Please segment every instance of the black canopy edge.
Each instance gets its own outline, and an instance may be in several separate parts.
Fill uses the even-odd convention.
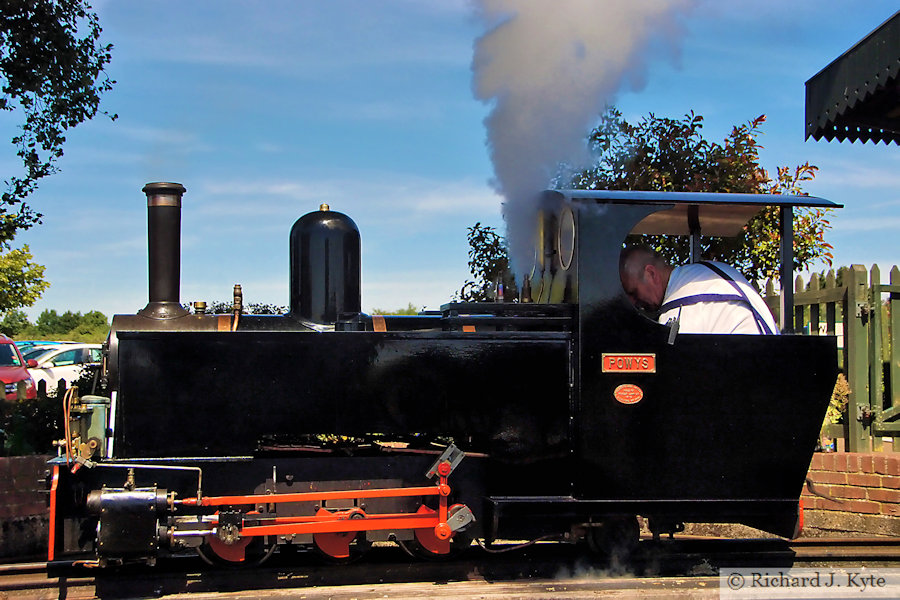
[[[881,25],[806,82],[806,138],[833,140],[868,141],[900,144],[900,10]]]

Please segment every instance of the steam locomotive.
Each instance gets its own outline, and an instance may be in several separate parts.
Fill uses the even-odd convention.
[[[114,316],[102,368],[109,396],[67,394],[63,453],[51,462],[49,560],[77,559],[90,566],[154,561],[162,554],[194,551],[215,564],[255,564],[280,549],[312,549],[335,561],[352,560],[374,542],[393,541],[416,555],[443,557],[474,540],[552,538],[586,541],[600,551],[635,547],[639,537],[637,515],[645,517],[654,536],[679,531],[685,522],[737,522],[787,537],[797,533],[801,490],[837,372],[835,338],[828,336],[749,336],[678,334],[632,307],[621,287],[617,259],[630,233],[689,235],[696,249],[700,235],[733,236],[764,206],[781,206],[783,225],[783,315],[792,316],[791,232],[793,207],[837,206],[814,197],[602,191],[550,191],[543,193],[535,222],[535,266],[529,280],[533,302],[452,303],[415,316],[369,316],[360,310],[360,233],[350,218],[325,206],[296,220],[290,232],[290,306],[287,315],[246,315],[239,285],[229,314],[189,313],[179,300],[181,203],[185,189],[178,183],[148,183],[149,303],[135,314]]]

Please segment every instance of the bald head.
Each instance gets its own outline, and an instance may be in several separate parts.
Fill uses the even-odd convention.
[[[662,305],[668,283],[673,267],[649,248],[645,246],[632,246],[624,249],[620,255],[620,276],[624,290],[633,304],[641,308],[656,310]]]

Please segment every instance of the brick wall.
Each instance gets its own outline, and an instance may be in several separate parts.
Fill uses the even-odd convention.
[[[46,487],[43,477],[47,467],[46,463],[50,456],[35,455],[33,456],[9,457],[0,458],[0,518],[40,515],[47,514]]]
[[[24,456],[20,457],[0,457],[0,558],[19,558],[45,555],[47,544],[48,516],[46,485],[43,479],[49,456]]]
[[[835,499],[831,500],[814,495],[807,484],[804,488],[802,499],[805,515],[804,534],[838,534],[887,535],[900,536],[900,453],[816,453],[813,458],[808,475],[816,490]]]

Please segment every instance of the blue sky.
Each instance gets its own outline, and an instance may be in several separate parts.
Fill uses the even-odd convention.
[[[101,106],[120,117],[115,122],[99,117],[69,134],[60,174],[44,181],[30,203],[44,215],[43,224],[19,236],[46,270],[51,287],[28,313],[34,318],[44,308],[130,314],[146,305],[146,204],[140,188],[149,181],[179,181],[188,189],[183,207],[182,301],[229,299],[233,284],[242,283],[245,301],[288,304],[288,233],[294,220],[324,202],[354,218],[363,236],[363,309],[405,307],[407,303],[437,309],[467,278],[465,230],[477,221],[501,227],[500,199],[489,183],[493,172],[485,142],[484,120],[491,108],[473,97],[471,65],[475,41],[485,29],[466,0],[207,1],[95,0],[106,40],[115,45],[109,75],[118,82]],[[809,161],[822,169],[808,192],[847,205],[833,217],[836,264],[880,264],[883,270],[900,261],[893,236],[900,225],[900,154],[896,146],[803,141],[804,82],[899,9],[897,1],[762,0],[752,3],[701,0],[670,25],[681,33],[675,42],[652,38],[644,70],[635,70],[613,101],[631,119],[649,113],[676,118],[691,110],[704,115],[706,137],[720,141],[732,126],[766,113],[763,164],[770,169]],[[14,121],[4,116],[0,128],[8,140],[14,133]],[[15,165],[11,147],[0,158],[7,170]]]

